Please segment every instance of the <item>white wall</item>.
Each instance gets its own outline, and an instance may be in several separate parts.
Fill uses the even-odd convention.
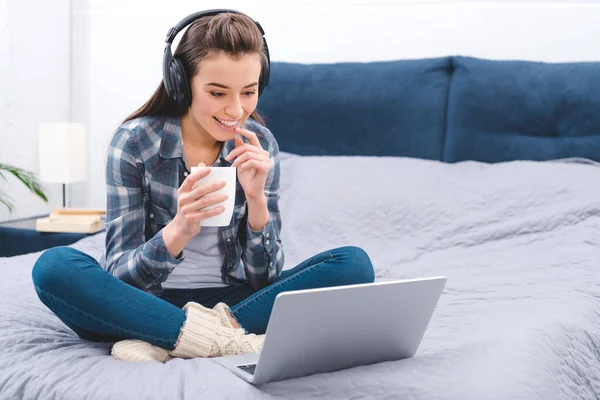
[[[324,1],[311,0],[279,2],[266,0],[246,1],[203,1],[202,8],[229,8],[240,9],[260,21],[265,30],[273,60],[305,62],[363,61],[440,56],[451,54],[464,54],[492,58],[518,58],[548,61],[583,60],[600,60],[600,4],[569,2],[546,4],[535,2],[505,3],[473,2],[458,3],[450,1],[426,2],[394,0],[380,1]],[[87,124],[90,135],[89,171],[90,179],[85,192],[78,193],[77,200],[93,207],[104,207],[103,153],[111,134],[124,117],[142,104],[151,94],[161,78],[161,61],[166,31],[183,17],[197,10],[198,1],[181,1],[165,6],[165,1],[90,1],[76,5],[73,12],[74,32],[82,37],[74,46],[74,116]]]
[[[457,54],[499,59],[513,58],[546,61],[600,60],[600,0],[580,1],[508,1],[498,2],[479,0],[464,1],[370,0],[289,0],[285,1],[267,0],[209,0],[202,2],[195,0],[73,0],[71,17],[72,29],[72,81],[71,116],[73,121],[86,123],[88,133],[88,181],[73,190],[73,206],[105,207],[104,172],[104,154],[110,136],[123,118],[146,101],[161,80],[161,65],[165,34],[169,28],[186,15],[202,8],[233,8],[246,12],[259,21],[265,29],[273,61],[306,62],[368,61],[442,56]],[[21,145],[10,142],[7,150],[0,149],[0,158],[9,153],[26,155]],[[7,0],[11,3],[36,3],[47,14],[55,13],[42,0]],[[32,142],[35,131],[20,129],[21,141]],[[39,111],[26,102],[20,106],[34,112],[35,118],[40,120]],[[57,24],[62,31],[69,19],[61,16]],[[25,21],[16,19],[11,25],[18,30]],[[19,207],[19,214],[31,214],[32,210],[26,207]],[[60,46],[47,39],[42,46]],[[47,34],[40,27],[33,35]],[[21,62],[21,67],[32,69],[31,65]]]
[[[1,0],[0,5],[0,102],[2,106],[0,110],[0,162],[11,164],[35,172],[39,171],[37,128],[40,122],[68,121],[70,109],[70,0]],[[16,205],[15,211],[11,216],[4,207],[0,206],[0,221],[31,215],[37,215],[62,204],[62,187],[55,184],[47,185],[51,196],[51,204],[46,204],[32,194],[16,179],[9,178],[7,183],[0,179],[0,190],[8,192]]]
[[[6,154],[9,149],[7,145],[7,135],[9,123],[9,109],[8,86],[10,66],[9,59],[10,49],[9,42],[8,17],[8,0],[0,0],[0,163],[6,159]],[[1,185],[0,190],[6,190]]]

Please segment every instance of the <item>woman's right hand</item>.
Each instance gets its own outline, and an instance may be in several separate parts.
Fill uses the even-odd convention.
[[[197,235],[201,229],[200,221],[222,213],[226,210],[224,206],[210,207],[225,201],[228,197],[226,193],[210,194],[226,186],[226,181],[217,181],[206,184],[200,184],[194,187],[195,183],[210,174],[210,170],[202,162],[198,171],[188,175],[178,190],[178,200],[177,213],[173,220],[163,229],[163,238],[168,249],[173,256],[177,256],[183,249],[191,237]]]
[[[200,222],[205,219],[222,213],[226,210],[223,205],[215,207],[207,208],[216,204],[224,202],[228,197],[226,193],[210,194],[226,186],[224,181],[217,181],[206,184],[200,184],[194,187],[197,182],[205,177],[210,173],[210,169],[201,163],[198,171],[188,175],[181,186],[178,190],[178,204],[177,213],[173,221],[176,225],[180,233],[186,236],[192,237],[200,232]]]

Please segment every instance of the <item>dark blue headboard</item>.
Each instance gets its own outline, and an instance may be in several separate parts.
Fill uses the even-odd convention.
[[[539,160],[573,157],[583,157],[600,161],[600,63],[548,63],[521,61],[495,61],[464,57],[447,57],[430,59],[361,63],[313,64],[273,63],[270,84],[260,99],[258,110],[278,140],[281,151],[305,155],[363,155],[415,157],[453,162],[467,160],[494,162],[522,159]]]

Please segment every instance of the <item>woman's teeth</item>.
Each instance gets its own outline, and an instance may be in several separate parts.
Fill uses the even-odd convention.
[[[214,117],[217,121],[224,125],[229,127],[233,127],[237,125],[239,121],[240,120],[232,121],[227,121],[220,119],[216,117]]]

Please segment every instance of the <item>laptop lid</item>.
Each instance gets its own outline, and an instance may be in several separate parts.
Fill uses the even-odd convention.
[[[414,356],[420,343],[446,282],[445,276],[432,278],[377,282],[373,283],[284,292],[277,295],[266,333],[266,339],[254,375],[255,384],[344,369],[356,366],[406,358]]]

